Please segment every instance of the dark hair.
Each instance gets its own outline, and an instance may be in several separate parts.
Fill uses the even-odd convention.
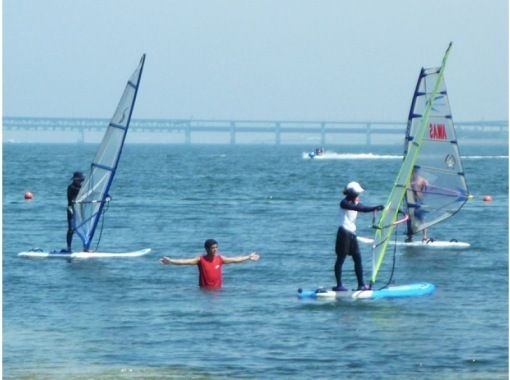
[[[344,189],[343,192],[344,196],[345,194],[348,199],[354,199],[360,194],[358,194],[351,189]]]
[[[72,180],[78,180],[82,181],[86,178],[85,177],[82,172],[78,171],[74,172],[73,175]]]
[[[217,245],[219,243],[216,240],[212,239],[207,239],[204,244],[204,247],[208,253],[210,249],[213,245]]]

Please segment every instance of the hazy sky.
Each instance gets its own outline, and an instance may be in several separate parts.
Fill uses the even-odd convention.
[[[147,58],[133,118],[144,118],[340,120],[372,120],[405,121],[420,67],[439,66],[449,42],[454,41],[446,72],[446,80],[454,117],[458,121],[508,118],[508,0],[333,0],[329,1],[269,0],[246,1],[238,0],[3,0],[3,116],[111,117],[127,80],[144,52]]]

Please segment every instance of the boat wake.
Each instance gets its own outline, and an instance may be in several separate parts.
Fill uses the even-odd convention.
[[[327,151],[319,155],[313,155],[313,156],[309,153],[303,151],[302,157],[303,159],[324,160],[356,160],[360,159],[367,160],[393,159],[402,159],[401,155],[374,154],[372,153],[339,153]]]
[[[338,153],[330,151],[326,151],[320,155],[312,155],[307,152],[302,152],[302,158],[305,160],[384,160],[403,159],[402,155],[383,154],[363,153]],[[510,157],[506,155],[469,155],[465,156],[461,156],[462,159],[472,160],[495,159],[507,159]]]

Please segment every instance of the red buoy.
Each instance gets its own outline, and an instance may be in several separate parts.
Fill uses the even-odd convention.
[[[489,195],[487,195],[483,197],[483,201],[489,203],[487,202],[492,202],[492,197]]]
[[[33,194],[32,193],[27,191],[26,193],[25,191],[24,198],[26,200],[32,200],[33,196]]]

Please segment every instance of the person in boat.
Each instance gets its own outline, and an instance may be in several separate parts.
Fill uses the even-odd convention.
[[[379,211],[384,209],[384,205],[372,206],[365,206],[360,203],[360,194],[365,191],[361,185],[357,182],[349,182],[345,187],[343,193],[345,196],[340,203],[339,214],[339,227],[337,233],[335,248],[336,254],[336,260],[334,269],[337,285],[332,289],[336,291],[344,291],[349,290],[342,285],[342,267],[347,255],[351,256],[354,262],[354,267],[358,285],[357,290],[370,290],[369,286],[365,285],[363,278],[362,260],[356,235],[356,220],[358,212],[365,212]]]
[[[309,158],[313,159],[314,158],[317,156],[321,156],[324,152],[323,148],[319,147],[318,147],[313,151],[308,153]]]
[[[74,203],[78,194],[80,190],[85,177],[82,172],[78,171],[73,173],[72,182],[68,185],[67,192],[67,198],[68,202],[67,209],[67,219],[68,225],[66,241],[67,241],[67,252],[70,253],[72,252],[72,241],[74,232],[73,225]]]
[[[222,284],[222,267],[224,264],[239,263],[249,261],[259,261],[259,256],[255,251],[245,256],[228,257],[220,254],[218,243],[215,239],[209,239],[204,242],[204,247],[206,251],[204,255],[186,259],[175,259],[166,256],[160,259],[160,263],[164,265],[197,265],[199,272],[199,286],[205,288],[221,288]]]
[[[408,208],[414,208],[414,218],[421,223],[424,219],[425,212],[422,208],[422,206],[425,194],[429,185],[428,181],[424,177],[420,175],[420,170],[416,165],[413,169],[410,182],[410,185],[412,197],[412,202],[408,202]],[[407,237],[406,242],[413,242],[413,218],[410,217],[407,222]],[[429,239],[427,236],[427,229],[422,229],[422,241],[428,241]]]

